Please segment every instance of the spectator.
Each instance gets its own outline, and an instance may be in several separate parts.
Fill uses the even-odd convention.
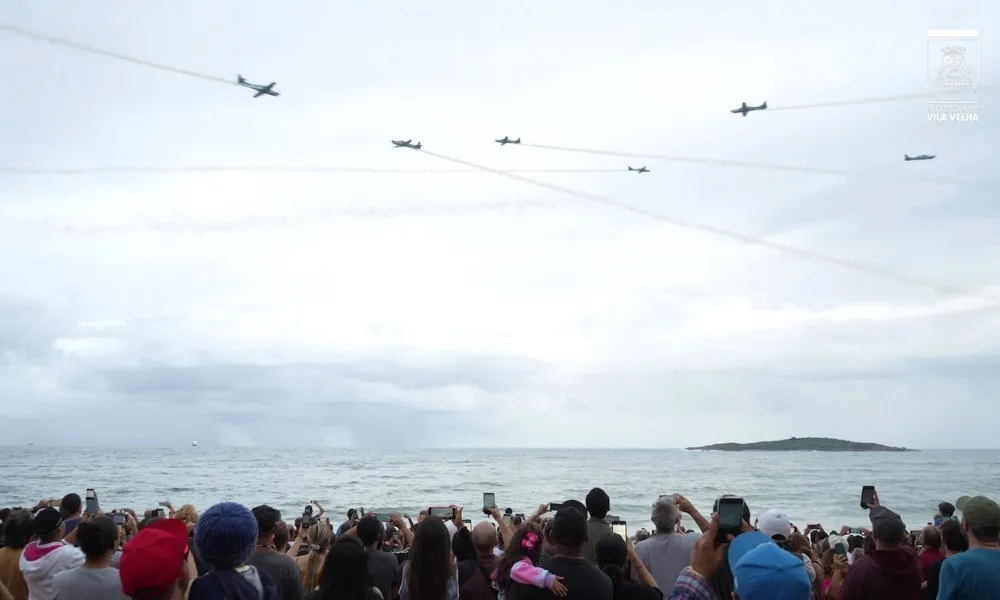
[[[543,531],[534,520],[527,522],[525,526],[518,529],[512,535],[509,549],[503,553],[492,576],[493,581],[498,593],[498,600],[504,600],[513,582],[551,590],[557,597],[565,597],[566,589],[557,576],[538,566],[542,560]]]
[[[709,586],[717,598],[727,599],[731,598],[735,588],[734,584],[732,571],[727,557],[724,556],[722,562],[708,578]],[[751,512],[746,502],[743,503],[742,520],[749,525],[751,518]],[[718,498],[713,505],[713,514],[718,512],[719,504]],[[735,496],[730,494],[722,495],[723,498]]]
[[[305,556],[297,557],[295,561],[299,570],[303,592],[309,592],[315,590],[319,584],[320,573],[328,552],[332,543],[333,535],[332,529],[322,522],[316,522],[309,527],[306,537],[308,552]]]
[[[941,566],[938,596],[941,600],[988,600],[997,598],[1000,587],[1000,505],[983,495],[970,498],[962,509],[961,527],[968,539],[968,550],[956,556],[946,559]]]
[[[337,530],[336,537],[339,537],[343,535],[349,530],[355,527],[359,520],[358,510],[352,508],[347,511],[347,520],[342,523]]]
[[[78,549],[63,542],[65,527],[59,510],[54,508],[43,508],[34,516],[33,527],[38,540],[27,544],[19,560],[19,565],[29,590],[29,600],[53,600],[55,596],[52,586],[52,581],[57,574],[81,566],[85,559],[83,553]]]
[[[587,541],[587,515],[571,506],[559,510],[552,520],[548,542],[551,546],[552,558],[543,561],[538,566],[561,578],[561,583],[566,587],[568,600],[612,600],[614,587],[611,580],[583,555],[584,547]],[[551,600],[553,593],[546,589],[520,583],[514,581],[505,596],[505,600]]]
[[[921,531],[922,546],[918,554],[920,560],[922,581],[927,581],[930,567],[946,558],[941,548],[942,544],[942,538],[940,530],[932,526],[928,526]]]
[[[692,551],[701,534],[678,533],[677,529],[682,517],[681,509],[675,499],[669,496],[662,496],[651,506],[651,519],[655,527],[656,534],[636,545],[636,554],[651,574],[661,590],[667,593],[672,590],[679,573],[690,564]]]
[[[265,571],[249,564],[259,538],[257,520],[252,512],[238,503],[222,502],[211,507],[201,516],[195,530],[195,541],[202,559],[206,561],[212,569],[209,573],[196,579],[190,589],[189,600],[217,600],[224,598],[247,600],[274,600],[280,598],[275,584]]]
[[[631,544],[614,533],[609,533],[600,538],[595,546],[596,565],[612,580],[614,600],[663,600],[663,593],[657,586],[655,581],[636,554]],[[639,582],[631,580],[633,574],[637,575]]]
[[[378,588],[382,597],[388,600],[392,600],[397,597],[401,583],[402,569],[397,558],[393,554],[385,552],[379,549],[382,535],[381,525],[376,517],[366,516],[357,523],[357,536],[363,544],[368,555],[367,568],[371,576],[373,584]]]
[[[938,506],[938,515],[935,516],[934,525],[936,527],[940,527],[946,520],[957,520],[954,514],[956,509],[954,505],[948,502],[941,502]]]
[[[34,532],[33,518],[30,511],[24,510],[14,510],[3,520],[3,533],[5,544],[0,551],[0,581],[9,591],[15,600],[28,600],[28,588],[19,566],[19,562],[25,547],[30,542]]]
[[[85,562],[80,567],[59,573],[53,579],[52,587],[56,600],[128,600],[122,593],[118,570],[110,566],[112,557],[116,553],[119,543],[118,527],[111,518],[101,516],[80,523],[77,528],[76,540],[85,557]]]
[[[904,542],[907,535],[906,527],[899,515],[884,507],[876,505],[869,510],[875,549],[853,564],[847,574],[839,596],[839,600],[879,600],[889,598],[901,600],[919,599],[921,594],[920,564],[914,549]]]
[[[189,584],[195,578],[195,567],[188,555],[188,540],[186,527],[181,521],[173,519],[160,521],[145,528],[129,541],[122,553],[119,570],[121,592],[133,600],[184,600]]]
[[[961,529],[961,523],[957,520],[951,519],[942,523],[940,530],[944,555],[946,559],[957,554],[964,552],[968,549],[968,540]],[[938,596],[941,567],[945,561],[940,561],[929,567],[926,585],[923,591],[923,600],[936,600]]]
[[[409,552],[409,558],[403,568],[401,585],[399,593],[400,600],[458,600],[458,583],[456,569],[451,552],[451,535],[443,520],[427,516],[419,525]]]
[[[302,600],[303,591],[299,568],[294,558],[274,549],[274,538],[280,516],[277,510],[267,505],[262,505],[254,508],[252,512],[255,522],[254,530],[258,537],[255,541],[256,549],[247,562],[258,570],[264,572],[277,588],[278,600]],[[307,534],[308,528],[301,530],[300,535]]]
[[[345,535],[336,539],[332,546],[320,576],[320,588],[309,596],[309,600],[384,600],[381,592],[373,584],[370,573],[367,567],[370,557],[363,544],[358,538],[350,535]]]
[[[609,495],[602,489],[595,487],[587,495],[585,499],[586,508],[589,515],[587,524],[588,540],[584,548],[584,557],[591,561],[595,562],[595,549],[597,541],[607,534],[612,533],[612,528],[605,520],[611,508]]]
[[[473,553],[471,559],[459,562],[458,566],[459,586],[459,597],[465,600],[495,600],[497,596],[497,589],[494,585],[492,574],[497,569],[497,560],[496,555],[498,540],[497,530],[487,520],[479,523],[472,529],[470,537]]]
[[[64,528],[65,526],[64,536],[71,534],[82,520],[82,511],[83,503],[81,497],[75,493],[71,493],[64,496],[60,503],[60,513],[64,520]]]

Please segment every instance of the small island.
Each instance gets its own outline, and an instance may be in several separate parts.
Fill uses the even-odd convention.
[[[689,450],[746,451],[815,451],[838,452],[909,452],[915,450],[865,442],[855,442],[831,438],[799,438],[793,437],[783,440],[758,442],[742,444],[738,443],[725,443],[685,448]]]

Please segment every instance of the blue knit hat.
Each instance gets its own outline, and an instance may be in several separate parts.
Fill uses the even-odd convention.
[[[258,527],[255,517],[248,508],[236,502],[222,502],[211,507],[202,514],[195,527],[195,544],[202,559],[216,569],[232,568],[246,563],[255,551],[258,535]]]

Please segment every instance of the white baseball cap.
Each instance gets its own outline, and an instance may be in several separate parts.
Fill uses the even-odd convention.
[[[759,531],[772,538],[780,537],[783,540],[787,540],[793,531],[788,517],[786,513],[777,509],[772,509],[762,514],[758,518],[758,527]]]

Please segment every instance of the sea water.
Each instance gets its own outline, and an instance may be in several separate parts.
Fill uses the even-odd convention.
[[[201,510],[221,500],[235,500],[251,506],[267,503],[279,509],[288,518],[301,514],[304,505],[316,499],[325,507],[332,522],[340,522],[349,507],[416,513],[423,507],[454,504],[465,506],[465,518],[481,519],[482,493],[495,492],[498,506],[529,514],[541,504],[583,498],[591,487],[602,487],[611,497],[612,513],[627,521],[629,531],[650,527],[650,504],[661,494],[683,493],[707,516],[715,498],[723,494],[742,495],[755,515],[772,508],[784,509],[798,526],[820,521],[827,529],[868,524],[859,504],[862,485],[876,485],[882,504],[900,513],[911,530],[930,522],[940,501],[954,502],[959,496],[983,494],[1000,500],[1000,450],[931,450],[903,453],[768,452],[715,452],[672,450],[390,450],[221,448],[205,447],[111,449],[19,447],[0,448],[0,506],[30,506],[41,500],[96,488],[102,509],[129,507],[141,511],[167,499],[177,507],[190,502]]]

